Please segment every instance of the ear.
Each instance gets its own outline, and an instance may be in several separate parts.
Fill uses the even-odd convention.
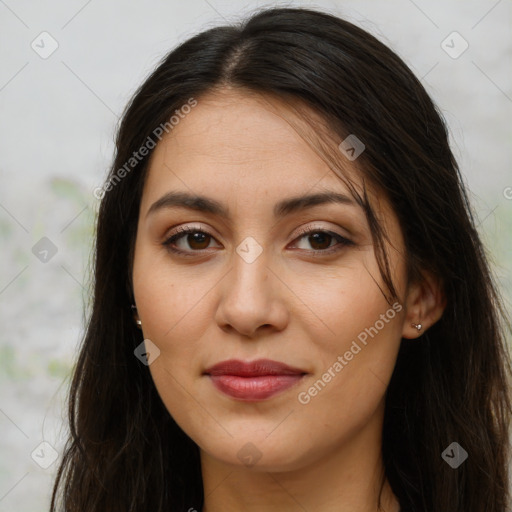
[[[441,281],[431,273],[426,271],[422,271],[421,276],[418,280],[410,284],[408,290],[405,302],[405,314],[402,335],[403,338],[412,339],[417,338],[441,318],[446,306],[446,299]],[[421,331],[411,324],[421,324]]]

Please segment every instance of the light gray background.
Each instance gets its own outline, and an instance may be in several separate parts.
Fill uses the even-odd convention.
[[[435,1],[420,0],[292,2],[240,2],[213,0],[122,2],[118,0],[56,0],[49,2],[0,0],[0,255],[0,512],[46,511],[57,462],[43,470],[30,456],[44,439],[60,453],[66,429],[63,425],[65,391],[82,330],[93,221],[98,202],[91,192],[101,184],[112,158],[113,140],[117,119],[132,93],[167,51],[193,34],[218,24],[233,21],[256,7],[266,5],[306,5],[322,7],[367,29],[393,48],[419,76],[449,123],[452,145],[469,188],[482,235],[487,245],[497,278],[510,305],[511,290],[512,220],[511,123],[512,115],[511,60],[511,0]],[[455,30],[470,44],[467,50],[455,60],[440,45]],[[38,260],[31,249],[42,237],[48,237],[59,251],[47,263]],[[43,59],[30,47],[33,41],[48,50],[50,40],[40,41],[44,30],[60,45],[50,57]],[[51,451],[39,448],[33,456],[38,461],[48,460]],[[455,50],[460,49],[460,40],[454,40]]]

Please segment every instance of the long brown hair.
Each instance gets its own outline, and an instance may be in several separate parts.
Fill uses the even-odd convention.
[[[456,162],[449,146],[445,122],[420,82],[397,55],[371,35],[351,23],[321,11],[298,8],[275,8],[259,11],[240,24],[213,28],[196,35],[169,53],[136,92],[125,111],[117,134],[115,159],[103,190],[97,225],[92,309],[71,385],[69,403],[70,435],[53,490],[51,510],[71,512],[159,512],[201,510],[204,501],[198,447],[174,422],[157,393],[149,371],[143,371],[133,352],[143,339],[132,318],[131,264],[142,190],[150,153],[126,166],[130,159],[181,106],[223,85],[299,100],[323,117],[340,140],[352,132],[367,146],[357,161],[366,179],[387,195],[402,227],[410,276],[420,276],[425,269],[441,279],[447,307],[441,319],[414,344],[403,339],[386,397],[382,450],[386,476],[403,510],[430,512],[505,512],[508,502],[509,425],[511,410],[510,383],[511,368],[505,335],[512,330],[491,273]],[[367,200],[363,201],[383,278],[389,289],[393,289],[382,247],[384,235]],[[468,459],[455,470],[440,455],[454,441],[468,453]]]

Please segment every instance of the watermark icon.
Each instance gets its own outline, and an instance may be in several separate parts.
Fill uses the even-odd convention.
[[[156,344],[149,339],[145,339],[142,343],[138,345],[134,351],[134,354],[144,365],[148,366],[154,362],[160,355],[160,350]]]
[[[248,441],[237,453],[237,457],[245,466],[250,467],[254,466],[262,457],[262,452],[252,443]]]
[[[31,48],[43,59],[47,59],[58,49],[59,45],[56,39],[52,35],[45,31],[42,31],[31,43]]]
[[[251,263],[255,261],[263,251],[263,249],[259,243],[252,237],[247,237],[237,246],[236,251],[243,260],[247,263]]]
[[[364,151],[366,146],[356,135],[351,134],[340,143],[338,147],[348,160],[353,161],[357,159]]]
[[[503,191],[503,196],[504,194],[505,199],[510,200],[512,200],[512,186],[507,186],[509,187],[505,187]]]
[[[323,390],[330,381],[338,375],[344,367],[347,366],[354,356],[361,352],[362,348],[368,344],[368,337],[374,338],[386,325],[403,309],[401,303],[395,302],[386,312],[380,315],[379,320],[376,321],[373,326],[366,328],[357,335],[357,340],[353,340],[351,346],[342,356],[338,355],[337,359],[317,381],[305,391],[301,391],[297,397],[298,401],[303,405],[307,405],[313,397],[317,396],[319,392]],[[360,342],[363,346],[361,348]]]
[[[43,469],[47,469],[56,461],[58,457],[58,453],[49,442],[42,442],[32,451],[31,456],[35,463],[39,465]]]
[[[468,49],[469,45],[462,35],[456,31],[452,31],[441,43],[441,48],[453,59],[457,59]]]
[[[456,442],[453,442],[442,452],[441,457],[454,469],[458,468],[468,457],[468,454],[461,445]]]
[[[32,252],[42,263],[46,263],[50,261],[55,255],[58,251],[57,247],[48,237],[42,237],[32,248]]]
[[[102,187],[98,187],[94,189],[93,194],[95,198],[100,200],[104,197],[106,193],[110,191],[128,174],[149,154],[151,150],[155,148],[157,143],[153,138],[153,136],[161,142],[164,132],[167,134],[179,123],[181,119],[184,119],[198,103],[194,98],[189,98],[186,104],[182,105],[180,109],[175,110],[176,115],[172,115],[168,121],[161,124],[153,130],[152,135],[149,135],[144,143],[138,150],[133,152],[132,156],[125,162],[123,166],[116,171]]]

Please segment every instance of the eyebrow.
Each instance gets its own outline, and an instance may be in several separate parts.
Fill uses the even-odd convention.
[[[146,217],[162,209],[177,207],[187,208],[196,211],[213,214],[225,218],[230,218],[229,210],[221,203],[214,199],[201,195],[184,192],[172,191],[165,194],[151,205],[146,215]],[[356,206],[356,203],[349,197],[343,194],[331,191],[313,194],[297,196],[288,198],[281,201],[274,206],[274,218],[280,218],[295,212],[323,204],[335,203]]]

